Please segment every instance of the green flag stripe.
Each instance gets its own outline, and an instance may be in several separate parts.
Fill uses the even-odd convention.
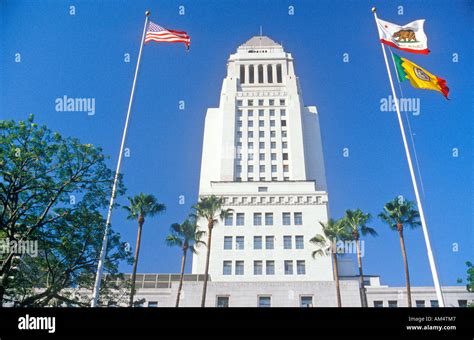
[[[406,73],[403,68],[402,66],[403,60],[397,55],[393,53],[392,52],[392,57],[394,62],[397,73],[398,78],[400,82],[402,82],[406,80]]]

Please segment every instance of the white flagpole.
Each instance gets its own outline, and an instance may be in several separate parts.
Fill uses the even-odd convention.
[[[423,209],[419,193],[416,179],[412,163],[411,157],[400,112],[398,100],[395,91],[388,61],[384,45],[385,44],[381,43],[384,58],[388,74],[397,113],[398,120],[407,159],[412,182],[415,194],[421,222],[424,237],[427,250],[427,254],[434,284],[439,305],[439,307],[445,307],[444,299],[443,297],[436,267],[427,228]],[[378,26],[376,8],[374,6],[372,10],[376,23],[377,29],[378,31]]]
[[[110,226],[111,218],[118,180],[122,159],[124,146],[126,138],[134,95],[136,83],[141,57],[143,45],[150,13],[150,11],[146,11],[145,16],[146,16],[141,41],[135,73],[127,112],[125,124],[123,132],[118,160],[114,178],[111,196],[107,216],[103,239],[100,256],[97,269],[92,301],[91,303],[91,307],[97,307],[104,263],[106,255],[108,239],[108,235]]]

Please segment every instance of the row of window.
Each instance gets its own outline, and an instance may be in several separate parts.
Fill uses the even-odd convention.
[[[422,308],[427,306],[425,300],[415,300],[415,306],[419,308]],[[398,301],[396,300],[388,300],[387,305],[389,307],[393,308],[398,307]],[[373,302],[373,306],[376,307],[384,307],[384,301],[380,300],[374,300]],[[439,307],[439,303],[438,300],[429,300],[429,303],[430,307],[434,307],[435,308]],[[458,306],[461,307],[467,307],[467,300],[458,300]]]
[[[252,109],[247,109],[249,110],[246,110],[248,118],[249,117],[253,117],[254,115],[254,110]],[[258,109],[258,116],[260,117],[264,117],[265,115],[265,111],[267,110],[262,109]],[[276,110],[274,109],[270,109],[268,110],[269,116],[271,116],[272,117],[276,115]],[[241,118],[243,115],[243,113],[245,110],[238,109],[237,112],[237,117]],[[280,109],[279,112],[280,112],[280,116],[286,116],[286,109]]]
[[[258,226],[262,225],[262,218],[264,218],[265,225],[270,226],[274,225],[274,214],[271,212],[264,213],[255,212],[253,215],[253,225]],[[235,213],[235,226],[243,226],[245,223],[245,213]],[[289,212],[282,212],[282,225],[292,225],[291,213]],[[302,212],[293,212],[293,225],[302,225]],[[230,213],[224,220],[224,226],[234,226],[234,213]]]
[[[248,165],[247,168],[247,172],[249,173],[253,173],[254,171],[254,166],[252,165]],[[259,171],[260,173],[264,173],[266,170],[266,166],[264,165],[259,165]],[[242,167],[241,165],[237,165],[236,168],[237,175],[240,175],[242,171]],[[271,165],[271,171],[272,173],[276,173],[278,169],[277,165]],[[289,172],[289,166],[287,165],[283,165],[283,172]]]
[[[276,161],[277,159],[277,154],[275,153],[271,153],[270,159],[273,161]],[[254,160],[254,154],[249,152],[247,160],[250,161]],[[264,161],[265,159],[265,153],[259,153],[259,159],[260,161]],[[283,153],[282,155],[282,159],[284,160],[288,160],[288,155],[287,153]],[[237,165],[240,165],[241,154],[240,153],[240,158],[238,158],[237,163]],[[286,142],[283,142],[282,146],[283,148],[287,148]]]
[[[268,181],[266,177],[257,177],[255,180],[256,181],[264,182]],[[236,182],[242,182],[242,177],[239,176],[235,178]],[[254,177],[249,177],[245,180],[252,183],[254,180]],[[276,177],[271,177],[270,181],[278,181],[278,178]],[[283,181],[290,181],[290,177],[286,176],[283,179]]]
[[[249,150],[253,150],[254,148],[254,144],[253,142],[249,142],[247,143],[247,147]],[[259,142],[259,149],[263,150],[265,147],[265,142]],[[272,141],[270,144],[271,149],[276,149],[276,142]],[[286,149],[288,147],[287,142],[282,142],[282,148]],[[288,153],[283,153],[283,160],[288,160]],[[238,148],[242,148],[242,144],[241,142],[237,142],[237,146]],[[253,154],[252,152],[252,156],[249,156],[253,158]],[[262,155],[262,153],[259,154]]]
[[[254,106],[255,103],[258,106],[263,106],[266,104],[266,100],[262,99],[255,100],[253,99],[248,99],[246,103],[247,103],[247,106]],[[279,104],[279,106],[283,106],[286,104],[285,99],[281,98],[277,100],[273,99],[268,99],[268,106],[273,106]],[[239,99],[237,101],[237,106],[239,107],[244,106],[243,100]]]
[[[251,128],[254,127],[254,121],[252,120],[248,120],[247,123],[247,127]],[[265,120],[261,120],[258,120],[258,126],[260,127],[264,127],[265,125]],[[286,120],[281,119],[280,122],[281,127],[286,127],[287,125],[287,124]],[[270,120],[270,127],[275,127],[276,125],[276,120]],[[237,127],[240,128],[243,126],[242,120],[238,120],[237,123]]]
[[[234,236],[224,236],[224,250],[245,250],[245,236],[235,236],[235,248],[234,245]],[[293,237],[290,235],[284,235],[283,238],[283,249],[293,249]],[[296,235],[294,238],[294,249],[304,249],[304,236],[300,235]],[[253,236],[253,249],[258,250],[263,249],[263,236]],[[265,250],[274,249],[275,245],[275,237],[272,235],[268,236],[265,236]]]
[[[258,296],[257,302],[257,306],[260,307],[271,307],[271,296],[269,295],[266,295],[262,296]],[[304,296],[300,296],[300,307],[313,307],[313,296],[309,295],[302,295]],[[228,296],[217,296],[216,299],[216,307],[229,307],[230,305],[229,300],[230,302],[230,297]]]
[[[252,130],[250,130],[247,132],[247,136],[249,139],[254,138],[254,134]],[[276,132],[275,130],[271,130],[270,132],[270,136],[271,138],[275,138],[276,136]],[[259,138],[264,138],[265,136],[265,131],[259,131]],[[287,131],[283,130],[282,132],[281,130],[282,138],[288,137],[287,136]],[[242,131],[237,131],[237,138],[242,138]]]
[[[271,260],[265,261],[265,272],[263,269],[263,261],[257,260],[253,262],[253,275],[263,275],[264,271],[266,275],[275,275],[275,261]],[[294,275],[294,260],[284,260],[284,275]],[[296,275],[305,275],[306,273],[305,260],[296,260]],[[223,261],[223,275],[232,275],[233,265],[232,261],[225,260],[227,261]],[[244,275],[244,261],[235,261],[234,269],[235,268],[234,275]]]
[[[253,84],[258,83],[263,84],[265,79],[264,78],[264,73],[266,76],[266,83],[274,83],[274,65],[271,64],[267,65],[240,65],[240,80],[241,84],[246,84],[244,83]],[[282,68],[281,64],[276,64],[276,83],[282,83]],[[248,75],[246,73],[246,68],[248,68]],[[248,76],[248,80],[246,77]]]

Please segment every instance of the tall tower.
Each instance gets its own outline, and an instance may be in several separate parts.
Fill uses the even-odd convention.
[[[254,36],[238,48],[235,54],[230,55],[227,65],[227,75],[223,81],[219,108],[209,108],[206,115],[199,192],[200,197],[213,195],[224,197],[225,207],[233,209],[233,214],[224,221],[219,222],[213,230],[211,258],[209,273],[212,281],[318,281],[333,280],[330,257],[311,258],[314,247],[308,240],[322,231],[319,222],[327,222],[327,193],[318,114],[315,106],[304,106],[298,79],[295,75],[293,57],[282,46],[266,36]],[[192,272],[196,274],[205,272],[206,247],[200,246],[193,258]],[[199,224],[203,229],[208,226],[203,220]]]

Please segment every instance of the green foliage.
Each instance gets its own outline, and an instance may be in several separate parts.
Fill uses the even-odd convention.
[[[208,227],[212,228],[218,221],[219,219],[222,220],[226,218],[233,210],[231,209],[222,209],[224,202],[222,197],[218,197],[214,195],[209,196],[201,198],[199,202],[194,205],[193,208],[195,211],[194,217],[199,218],[204,218],[208,223]]]
[[[105,222],[101,214],[108,206],[113,178],[113,173],[106,165],[101,149],[90,144],[82,144],[77,138],[66,138],[44,126],[37,125],[31,115],[27,121],[0,121],[0,234],[15,242],[38,242],[38,256],[6,254],[0,273],[0,304],[12,300],[19,306],[43,306],[63,303],[80,305],[88,303],[87,297],[71,293],[70,287],[83,288],[90,293],[99,256]],[[119,235],[111,230],[104,272],[110,276],[118,274],[118,262],[131,259],[121,242]],[[106,281],[102,289],[105,297],[109,294],[110,286]],[[117,195],[125,193],[120,177]]]
[[[319,249],[313,251],[312,254],[313,258],[317,256],[321,256],[328,255],[332,253],[336,253],[336,242],[340,240],[346,240],[350,238],[350,232],[347,227],[346,221],[343,219],[335,220],[330,218],[327,223],[319,222],[322,228],[323,234],[317,234],[309,241],[319,248]]]
[[[206,244],[201,239],[206,232],[197,228],[199,228],[194,217],[192,216],[186,220],[181,224],[177,223],[171,224],[170,229],[171,233],[166,237],[165,241],[168,246],[176,246],[182,248],[185,252],[188,248],[191,252],[196,253],[195,245],[200,244]]]
[[[474,292],[474,267],[472,263],[468,261],[466,263],[467,268],[468,266],[467,273],[467,290],[471,292]]]
[[[419,214],[415,207],[415,205],[413,202],[396,197],[391,201],[384,205],[384,211],[377,216],[384,222],[393,230],[398,230],[398,226],[402,228],[404,226],[408,226],[413,229],[421,225],[419,218]]]
[[[141,193],[133,197],[128,197],[129,202],[129,206],[125,206],[123,207],[128,213],[127,219],[134,219],[143,218],[143,223],[146,216],[152,217],[156,215],[165,211],[166,209],[165,205],[157,202],[157,199],[153,195]]]
[[[377,232],[371,227],[367,226],[367,222],[371,221],[371,216],[369,213],[365,214],[359,209],[354,210],[346,210],[343,219],[345,224],[348,228],[352,235],[352,239],[356,240],[360,238],[360,235],[366,235],[377,236]]]

